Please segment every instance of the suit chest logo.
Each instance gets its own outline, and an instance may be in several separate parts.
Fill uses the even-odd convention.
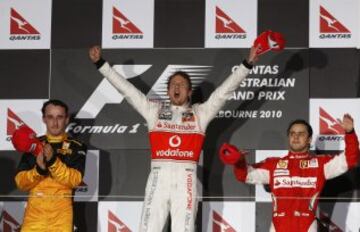
[[[61,148],[59,149],[57,149],[57,153],[64,155],[68,155],[72,154],[72,149],[70,149],[70,143],[65,141],[64,141]]]

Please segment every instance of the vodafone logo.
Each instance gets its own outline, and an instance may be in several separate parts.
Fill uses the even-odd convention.
[[[349,29],[348,29],[337,19],[327,10],[322,6],[320,6],[319,19],[320,17],[320,39],[325,39],[323,38],[332,39],[350,39],[351,37],[351,33]]]
[[[11,8],[10,17],[10,37],[9,39],[13,41],[16,40],[39,40],[41,39],[40,34],[37,29],[30,24],[26,19],[13,8]]]
[[[236,232],[236,231],[228,222],[224,220],[222,216],[220,216],[220,214],[215,211],[213,211],[213,230],[211,231],[216,232]]]
[[[113,40],[124,39],[143,39],[143,33],[140,29],[115,7],[113,7],[113,16],[112,14],[113,20],[112,24],[113,28],[113,34],[112,38]]]
[[[180,146],[182,141],[181,142],[181,138],[177,135],[175,135],[169,138],[169,145],[174,148],[176,148]]]
[[[7,232],[20,232],[20,223],[11,216],[8,212],[4,210],[2,213],[2,230],[0,231]]]
[[[116,215],[110,211],[108,211],[108,232],[131,232],[131,231]]]
[[[319,116],[320,134],[323,135],[344,135],[345,133],[344,129],[342,127],[339,122],[335,119],[321,107],[319,109]]]
[[[222,10],[217,6],[216,7],[216,16],[215,14],[216,19],[215,28],[216,26],[215,33],[216,31],[215,39],[244,39],[246,38],[246,34],[245,30],[238,25],[235,21]]]

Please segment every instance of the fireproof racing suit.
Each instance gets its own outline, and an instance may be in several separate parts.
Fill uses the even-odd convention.
[[[359,157],[359,144],[356,134],[354,132],[345,134],[345,140],[346,148],[340,155],[312,155],[307,152],[303,153],[293,153],[289,152],[288,155],[282,158],[267,158],[262,162],[251,165],[247,165],[245,159],[235,165],[234,170],[237,180],[251,184],[269,184],[271,190],[273,209],[271,231],[282,232],[317,232],[317,222],[315,219],[318,202],[318,198],[324,186],[326,180],[337,177],[356,165]]]
[[[197,208],[197,185],[196,170],[204,139],[206,127],[236,89],[249,72],[252,67],[245,62],[216,89],[205,103],[199,104],[178,106],[150,101],[146,96],[123,77],[114,71],[107,62],[102,59],[96,64],[100,71],[110,82],[145,119],[148,125],[152,159],[151,168],[146,187],[140,227],[139,231],[153,231],[157,232],[162,230],[166,221],[169,211],[172,219],[171,231],[193,231]]]
[[[73,189],[81,183],[84,173],[86,156],[86,146],[64,134],[64,135],[56,137],[48,136],[43,136],[38,139],[45,141],[51,145],[54,151],[54,156],[46,163],[47,170],[41,169],[36,163],[36,157],[28,153],[23,154],[15,178],[16,184],[19,189],[23,191],[29,191],[29,195],[27,205],[25,211],[23,223],[21,229],[22,232],[43,232],[56,231],[69,232],[73,231],[73,214],[72,201]]]

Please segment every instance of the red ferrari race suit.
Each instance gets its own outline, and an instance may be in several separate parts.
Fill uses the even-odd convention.
[[[356,165],[359,157],[359,144],[355,132],[345,134],[345,140],[346,148],[340,155],[313,155],[307,152],[303,153],[295,153],[289,152],[287,156],[280,158],[267,158],[262,162],[251,165],[247,165],[244,158],[234,166],[234,170],[236,177],[239,181],[251,184],[269,184],[271,192],[273,206],[272,223],[270,231],[283,232],[317,232],[317,222],[315,219],[318,202],[318,198],[324,186],[326,180],[337,177]]]
[[[73,231],[73,214],[72,199],[73,189],[81,183],[84,173],[86,156],[86,146],[76,140],[70,138],[65,134],[61,136],[54,137],[50,136],[43,136],[38,139],[45,141],[51,145],[54,151],[54,155],[47,163],[48,169],[44,170],[37,166],[35,156],[29,153],[23,154],[15,177],[16,184],[19,189],[23,191],[29,191],[29,195],[27,205],[25,211],[23,223],[21,227],[21,232],[69,232]]]
[[[245,62],[232,74],[214,91],[205,103],[191,105],[187,104],[180,106],[162,104],[159,102],[150,101],[147,97],[123,77],[114,71],[107,62],[101,61],[96,64],[100,71],[110,82],[145,119],[148,125],[152,159],[151,168],[146,187],[140,227],[138,231],[153,231],[157,232],[162,230],[170,212],[172,219],[171,231],[194,231],[194,225],[197,209],[197,190],[196,186],[197,182],[196,173],[197,165],[201,151],[206,129],[209,122],[213,119],[229,97],[239,86],[249,72],[251,67]]]

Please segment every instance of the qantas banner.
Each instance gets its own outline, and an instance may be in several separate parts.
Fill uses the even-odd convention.
[[[50,49],[51,27],[52,0],[34,0],[30,1],[12,0],[2,0],[0,3],[0,19],[2,26],[0,29],[0,49]]]
[[[137,231],[139,227],[142,206],[142,202],[99,202],[98,207],[98,230],[96,231],[103,232],[115,232],[122,231],[126,232]]]
[[[354,122],[355,130],[358,131],[360,130],[359,120],[360,118],[360,99],[311,99],[310,104],[310,123],[312,126],[314,131],[312,145],[312,150],[331,150],[338,151],[344,149],[344,136],[345,132],[341,126],[338,119],[342,119],[344,114],[348,113],[354,118]]]
[[[0,100],[0,150],[14,150],[11,140],[12,135],[16,129],[20,126],[24,124],[28,126],[33,129],[36,133],[40,135],[44,133],[45,129],[42,119],[41,108],[45,100]]]
[[[222,0],[220,1],[216,0],[208,0],[206,3],[205,35],[205,47],[212,48],[236,48],[251,47],[252,44],[257,35],[257,0]]]
[[[216,232],[220,232],[227,231],[225,232],[248,231],[255,231],[255,202],[203,202],[202,231]]]
[[[145,1],[141,0],[126,0],[122,1],[112,0],[103,0],[103,9],[102,46],[105,48],[153,48],[154,20],[154,0],[149,0]]]
[[[309,7],[310,11],[309,33],[310,39],[309,41],[310,47],[356,47],[358,39],[360,25],[359,2],[358,0],[344,0],[340,1],[322,0],[312,0]]]
[[[281,53],[272,53],[266,54],[251,72],[248,77],[233,94],[228,100],[226,105],[219,113],[208,128],[208,146],[223,141],[236,143],[243,148],[270,149],[281,149],[286,147],[286,123],[296,118],[308,118],[308,90],[309,86],[308,55],[306,51],[298,50],[287,50]],[[89,58],[81,51],[54,51],[52,59],[52,81],[51,92],[53,97],[62,99],[69,103],[72,109],[78,109],[74,119],[67,129],[82,140],[100,149],[119,149],[129,148],[136,149],[149,148],[146,122],[133,108],[101,75],[90,61],[84,62]],[[164,50],[160,49],[146,52],[142,50],[104,50],[104,57],[114,64],[114,68],[151,99],[167,101],[166,90],[167,77],[173,72],[179,70],[188,71],[194,82],[194,94],[192,98],[192,102],[202,102],[208,99],[211,92],[228,76],[234,71],[248,54],[248,49],[240,50],[205,50],[201,49],[185,50]],[[71,60],[67,66],[62,65],[65,60]],[[70,93],[75,93],[76,98]]]

